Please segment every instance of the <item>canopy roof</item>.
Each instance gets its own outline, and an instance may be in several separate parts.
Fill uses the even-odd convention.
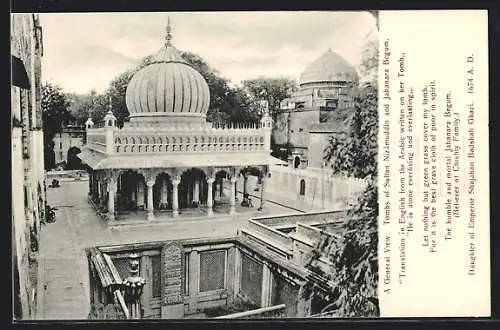
[[[150,168],[198,167],[216,166],[245,166],[268,165],[287,164],[287,163],[266,153],[233,152],[229,153],[218,153],[214,152],[208,153],[196,153],[192,152],[186,153],[170,153],[156,154],[146,153],[142,154],[138,153],[127,155],[115,154],[117,155],[107,155],[84,147],[81,153],[77,156],[94,170],[101,169],[127,169]]]

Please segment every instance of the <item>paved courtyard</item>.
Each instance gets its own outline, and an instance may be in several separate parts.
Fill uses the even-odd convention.
[[[149,241],[215,236],[227,236],[236,234],[238,228],[246,226],[247,221],[256,211],[239,214],[234,216],[224,215],[212,218],[179,218],[166,221],[157,221],[153,224],[143,224],[139,226],[118,226],[108,227],[96,214],[87,201],[88,181],[63,181],[60,188],[48,188],[47,195],[49,205],[57,208],[56,215],[56,222],[48,224],[42,229],[41,234],[39,261],[39,290],[37,319],[59,320],[70,319],[86,319],[89,309],[89,297],[88,268],[84,249],[91,246],[120,244]],[[268,195],[269,199],[266,205],[266,214],[278,214],[299,212],[296,205],[292,209],[284,205],[293,205],[293,202],[287,202],[278,196]]]

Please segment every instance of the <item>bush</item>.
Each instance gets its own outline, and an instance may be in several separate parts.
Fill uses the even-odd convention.
[[[105,305],[101,303],[96,304],[91,306],[91,309],[88,316],[88,319],[100,320],[107,319],[126,319],[121,308],[114,304],[109,304]]]
[[[228,306],[222,306],[207,308],[203,311],[208,318],[213,318],[225,315],[227,315],[247,311],[257,309],[259,308],[259,306],[247,301],[243,301],[242,299],[236,299],[234,303]]]

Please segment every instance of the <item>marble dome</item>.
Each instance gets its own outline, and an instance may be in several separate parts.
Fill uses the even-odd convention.
[[[352,82],[356,83],[358,80],[358,75],[355,68],[348,63],[345,59],[331,50],[328,50],[316,60],[309,64],[300,76],[300,88],[306,88],[310,86],[321,84],[337,82]]]
[[[209,107],[210,98],[209,87],[202,75],[182,58],[179,51],[171,43],[170,25],[167,29],[166,43],[153,57],[151,63],[134,74],[127,87],[126,94],[126,103],[131,119],[143,117],[176,117],[205,118]]]

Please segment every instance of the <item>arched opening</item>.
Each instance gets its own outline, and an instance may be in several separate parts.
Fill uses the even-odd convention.
[[[226,179],[229,178],[229,173],[225,170],[220,170],[215,173],[215,181],[214,181],[212,190],[213,196],[213,200],[215,204],[221,204],[226,196],[224,192],[224,190],[229,188],[225,183]],[[228,182],[227,185],[229,184]]]
[[[156,177],[156,181],[153,187],[153,202],[155,209],[162,210],[172,209],[172,203],[173,187],[172,183],[171,178],[167,173],[161,173]]]
[[[300,182],[300,195],[303,196],[305,195],[306,188],[306,184],[304,179],[303,178]]]
[[[257,178],[257,184],[260,185],[262,181],[263,172],[261,168],[249,166],[247,167],[246,167],[241,171],[243,172],[248,176],[252,176]],[[259,191],[259,186],[258,186],[254,188],[254,191]],[[249,186],[249,192],[251,190]],[[252,183],[254,182],[252,181],[251,181]]]
[[[294,168],[298,168],[300,166],[301,160],[300,162],[300,157],[298,156],[297,155],[294,159]]]
[[[79,159],[77,155],[82,152],[81,151],[79,147],[74,146],[70,148],[69,148],[67,152],[67,155],[66,170],[73,170],[84,169],[84,165],[83,165],[81,160]]]
[[[208,186],[206,183],[205,174],[201,169],[196,168],[192,168],[184,172],[181,177],[181,181],[178,187],[178,196],[179,208],[187,208],[195,206],[206,203]]]
[[[128,170],[121,173],[119,179],[120,185],[119,183],[120,188],[117,192],[117,196],[118,204],[114,206],[116,210],[125,211],[135,211],[139,208],[145,209],[146,205],[145,203],[147,200],[147,188],[145,185],[145,180],[142,174],[132,170]],[[139,184],[141,184],[141,188],[139,188]]]

